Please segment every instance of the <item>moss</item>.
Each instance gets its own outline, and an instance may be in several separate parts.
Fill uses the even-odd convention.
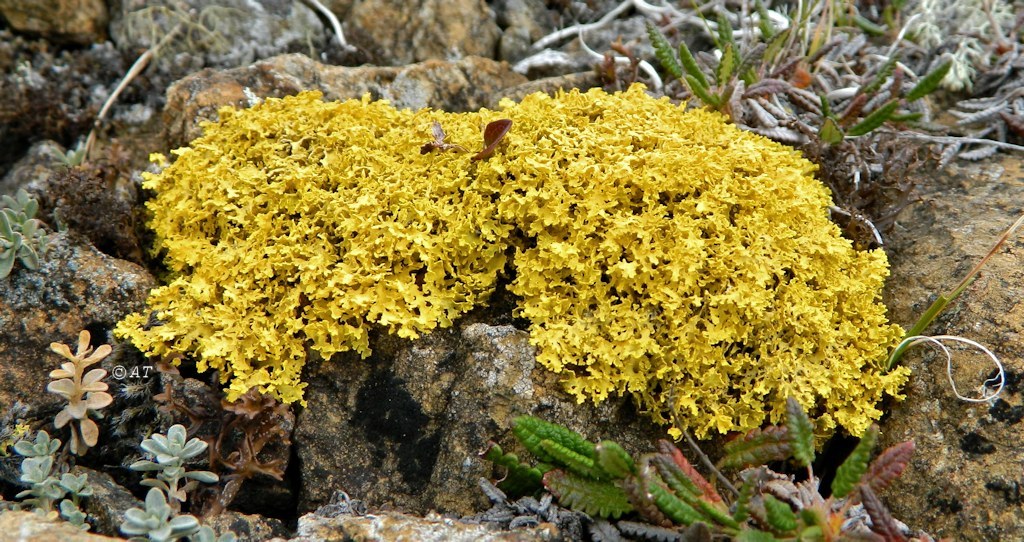
[[[241,111],[228,109],[168,167],[144,182],[158,194],[149,204],[159,245],[177,278],[153,292],[148,303],[165,325],[146,328],[147,314],[132,315],[117,330],[150,354],[186,353],[195,357],[201,370],[218,369],[232,399],[254,386],[290,402],[302,399],[300,373],[309,347],[327,358],[346,349],[369,355],[367,331],[375,324],[410,339],[451,321],[488,298],[513,252],[510,291],[521,298],[517,315],[527,318],[540,363],[565,377],[568,391],[582,400],[629,393],[660,422],[672,411],[696,434],[745,430],[782,419],[788,395],[816,415],[819,430],[829,432],[839,424],[856,435],[881,414],[875,407],[885,393],[895,395],[907,376],[904,368],[885,374],[881,362],[903,331],[887,322],[878,296],[888,267],[883,251],[856,252],[827,218],[828,190],[813,178],[814,166],[792,149],[739,130],[713,112],[691,111],[648,97],[638,85],[621,94],[569,92],[553,98],[538,93],[496,112],[461,113],[397,110],[381,101],[322,102],[316,92],[272,101]],[[484,124],[505,117],[514,124],[495,154],[480,162],[454,149],[420,153],[438,120],[452,145],[479,150]]]

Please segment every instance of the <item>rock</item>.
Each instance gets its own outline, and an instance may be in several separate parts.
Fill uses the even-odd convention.
[[[468,315],[454,328],[438,330],[413,342],[382,335],[371,344],[375,353],[364,361],[355,356],[307,365],[307,407],[300,412],[293,441],[303,482],[298,510],[306,512],[326,503],[337,489],[365,502],[372,509],[397,509],[411,513],[440,512],[468,515],[487,509],[488,501],[476,484],[480,477],[492,477],[492,466],[477,456],[492,438],[506,449],[517,448],[509,433],[513,416],[532,414],[553,422],[565,424],[592,440],[613,438],[632,452],[651,451],[657,438],[665,437],[664,430],[636,413],[629,399],[611,399],[598,406],[578,403],[562,391],[556,375],[535,365],[534,351],[527,333],[509,325],[475,323],[481,320],[495,322],[502,309],[500,302],[491,312],[482,309]]]
[[[66,149],[57,142],[50,140],[42,140],[32,145],[24,156],[13,165],[0,181],[0,195],[15,195],[18,189],[32,187],[31,192],[37,192],[42,184],[53,174],[55,165],[65,158]]]
[[[287,536],[288,531],[280,520],[273,518],[269,518],[258,515],[248,515],[229,510],[215,516],[204,520],[204,524],[213,528],[216,533],[221,534],[230,531],[236,535],[239,542],[262,542],[277,537]]]
[[[373,97],[388,99],[396,106],[414,108],[431,107],[452,111],[473,111],[490,104],[503,89],[524,83],[526,79],[510,70],[506,64],[473,56],[453,62],[430,61],[403,67],[364,67],[352,68],[320,64],[302,55],[295,54],[275,57],[246,67],[221,71],[205,70],[176,82],[168,91],[167,106],[164,113],[168,149],[181,146],[201,134],[200,121],[215,119],[217,108],[227,105],[248,107],[254,99],[292,95],[304,90],[321,90],[328,101],[358,98],[368,93]]]
[[[16,32],[37,34],[51,41],[85,45],[104,41],[109,17],[105,0],[36,0],[29,2],[18,0],[0,0],[0,14]]]
[[[126,67],[118,51],[108,42],[85,48],[55,52],[48,42],[15,36],[6,28],[0,31],[0,95],[4,95],[4,105],[0,109],[0,173],[4,172],[36,141],[52,139],[67,147],[88,133],[103,103],[122,76]]]
[[[498,25],[502,30],[498,51],[498,58],[513,63],[529,55],[531,45],[545,35],[556,29],[557,21],[555,12],[549,10],[544,0],[501,0],[492,3],[492,7],[496,12]]]
[[[983,268],[981,274],[926,332],[933,335],[948,334],[972,339],[990,348],[1006,365],[1007,384],[998,399],[977,403],[958,400],[947,379],[945,356],[922,344],[909,352],[901,361],[913,369],[903,402],[893,404],[883,424],[880,448],[911,439],[917,444],[911,465],[884,495],[895,516],[934,535],[962,540],[1024,540],[1024,503],[1020,443],[1024,438],[1022,339],[1024,333],[1024,268],[1020,260],[1022,243],[1019,231]],[[890,238],[892,270],[887,293],[894,320],[909,328],[928,307],[937,294],[950,292],[1021,213],[1020,201],[1024,200],[1024,171],[1020,157],[1009,157],[952,168],[950,172],[926,176],[932,181],[918,189],[923,201],[902,214],[896,231]],[[996,371],[991,360],[978,353],[965,351],[950,343],[954,350],[953,377],[961,395],[979,398],[979,386]],[[995,386],[991,382],[985,392],[991,394]]]
[[[93,495],[83,501],[82,509],[89,515],[89,520],[94,526],[93,531],[101,533],[120,533],[119,528],[124,519],[124,512],[133,507],[144,508],[144,503],[125,488],[121,486],[108,474],[76,465],[73,474],[79,474],[84,473],[88,475],[88,484],[92,489]]]
[[[111,23],[111,37],[119,49],[137,55],[166,37],[156,60],[156,70],[179,77],[202,68],[228,68],[245,65],[275,55],[300,52],[315,55],[327,47],[327,36],[317,12],[306,2],[283,2],[275,0],[220,0],[213,2],[202,0],[177,1],[173,0],[141,1],[123,1],[119,10],[114,11]],[[181,29],[172,35],[176,27]]]
[[[466,523],[432,514],[421,518],[393,512],[385,512],[369,515],[342,515],[335,517],[326,517],[315,514],[308,514],[299,519],[298,530],[295,537],[287,542],[332,542],[353,541],[362,542],[385,541],[448,542],[537,542],[563,540],[557,528],[550,524],[512,531],[497,531],[481,525]],[[284,542],[281,538],[271,542]]]
[[[50,352],[50,342],[59,342],[75,346],[80,330],[90,329],[94,346],[110,341],[109,332],[117,321],[130,312],[144,309],[147,293],[154,285],[154,279],[139,266],[104,255],[86,243],[73,232],[51,235],[48,250],[35,271],[27,269],[18,261],[12,273],[0,283],[0,365],[0,404],[9,405],[18,400],[36,405],[56,405],[63,400],[56,395],[44,393],[50,371],[58,365],[60,358]]]
[[[0,511],[0,539],[18,542],[26,541],[37,542],[92,542],[119,541],[124,539],[103,536],[84,531],[64,521],[49,521],[29,511]]]
[[[395,66],[430,60],[456,60],[470,56],[494,57],[500,30],[495,21],[495,14],[484,0],[356,0],[347,14],[345,25],[348,40],[355,46],[368,52],[371,63]]]

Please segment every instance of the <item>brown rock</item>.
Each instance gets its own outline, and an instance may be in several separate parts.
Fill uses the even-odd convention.
[[[368,93],[375,98],[386,98],[397,107],[421,108],[430,107],[452,111],[473,111],[491,103],[493,97],[505,88],[524,83],[526,78],[511,71],[506,64],[472,56],[455,62],[430,61],[403,67],[345,67],[320,64],[301,54],[279,56],[245,67],[221,71],[204,70],[179,81],[168,90],[167,106],[164,113],[168,147],[179,147],[201,134],[200,121],[215,119],[217,108],[227,105],[248,107],[251,99],[292,95],[304,90],[321,90],[328,101],[358,98]]]
[[[959,335],[989,347],[1006,365],[1007,385],[998,399],[977,404],[957,399],[948,381],[945,356],[922,344],[909,352],[901,361],[914,371],[905,390],[907,400],[893,404],[882,428],[883,436],[879,448],[910,439],[917,444],[910,468],[887,490],[885,497],[895,516],[934,535],[959,540],[1024,540],[1024,502],[1020,444],[1024,439],[1024,395],[1024,351],[1021,338],[1024,333],[1024,268],[1021,261],[1022,244],[1019,231],[984,268],[982,273],[925,333]],[[919,189],[924,201],[903,214],[890,241],[892,273],[887,292],[894,320],[909,328],[937,295],[949,292],[990,249],[1003,232],[1019,216],[1024,198],[1024,174],[1019,157],[1010,157],[927,176],[933,181]],[[962,396],[979,397],[979,388],[996,368],[988,357],[954,346],[953,377]]]
[[[154,279],[139,266],[103,255],[72,233],[53,235],[38,270],[29,270],[17,262],[11,275],[0,283],[0,404],[9,405],[18,400],[37,404],[41,401],[57,404],[61,398],[44,392],[50,371],[58,365],[60,358],[50,352],[49,345],[53,342],[75,345],[80,330],[91,330],[94,345],[109,342],[108,333],[118,321],[130,312],[142,310],[147,293],[154,285]]]
[[[468,56],[495,57],[497,43],[500,31],[495,21],[495,14],[483,0],[357,0],[348,12],[346,26],[352,45],[369,52],[372,63],[396,66],[429,60],[457,59]]]
[[[108,15],[106,4],[103,0],[35,0],[28,2],[21,0],[0,0],[0,13],[15,31],[36,34],[53,41],[75,43],[85,45],[105,40]]]

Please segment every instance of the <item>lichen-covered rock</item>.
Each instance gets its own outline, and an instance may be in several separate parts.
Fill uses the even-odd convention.
[[[580,401],[630,393],[659,421],[677,423],[701,436],[756,427],[781,418],[787,396],[796,398],[815,414],[822,433],[841,425],[856,435],[881,414],[874,406],[904,382],[906,370],[884,371],[884,358],[903,330],[887,323],[878,295],[887,270],[884,252],[856,252],[828,219],[829,191],[812,177],[814,167],[793,150],[734,128],[714,112],[692,111],[649,97],[638,85],[625,93],[534,94],[497,112],[457,113],[401,110],[369,99],[324,103],[317,92],[265,102],[245,111],[221,109],[221,118],[160,174],[147,176],[145,187],[155,190],[153,228],[175,279],[152,292],[149,303],[163,324],[147,327],[148,314],[137,313],[119,324],[119,333],[150,354],[184,353],[195,357],[199,370],[218,369],[231,401],[254,387],[290,402],[302,399],[301,372],[310,349],[325,359],[350,350],[369,356],[369,332],[377,326],[409,339],[443,326],[486,301],[509,264],[515,275],[508,288],[520,298],[518,313],[529,320],[540,363],[561,376]],[[481,153],[484,125],[504,117],[513,127],[489,157]]]

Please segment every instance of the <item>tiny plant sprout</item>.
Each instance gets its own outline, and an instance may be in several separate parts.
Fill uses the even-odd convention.
[[[499,119],[488,124],[484,130],[484,149],[472,157],[473,160],[481,160],[491,155],[495,150],[500,142],[507,134],[511,128],[512,122],[510,119]]]

